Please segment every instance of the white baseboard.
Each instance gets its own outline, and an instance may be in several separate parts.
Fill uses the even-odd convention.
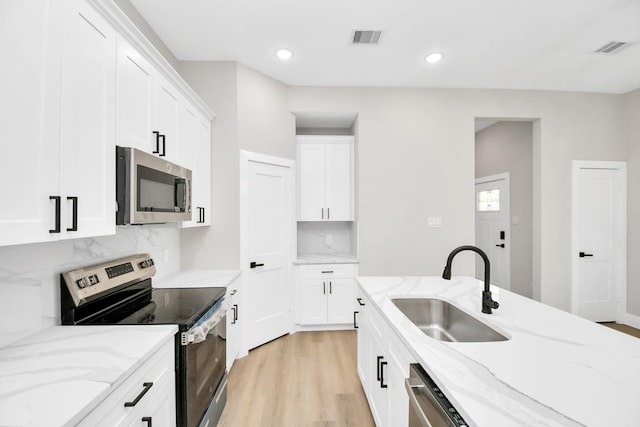
[[[315,325],[305,325],[295,324],[294,327],[293,332],[316,331],[325,331],[348,330],[355,330],[352,323],[346,324],[337,324]]]
[[[640,316],[635,315],[627,312],[623,314],[621,321],[621,323],[640,329]]]

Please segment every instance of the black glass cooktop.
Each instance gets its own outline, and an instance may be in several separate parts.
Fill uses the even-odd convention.
[[[221,287],[212,287],[208,288],[174,288],[152,289],[149,303],[117,322],[119,324],[178,324],[181,330],[189,329],[202,315],[224,296],[227,288]]]

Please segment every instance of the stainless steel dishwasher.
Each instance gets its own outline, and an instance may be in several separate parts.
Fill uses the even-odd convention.
[[[426,372],[420,364],[410,364],[410,376],[405,381],[405,386],[407,390],[409,398],[409,427],[464,427],[468,425],[459,413]]]

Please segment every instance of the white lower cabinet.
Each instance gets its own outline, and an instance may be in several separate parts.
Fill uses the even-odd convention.
[[[241,325],[241,278],[238,278],[227,287],[226,298],[230,299],[230,308],[227,312],[227,337],[226,362],[227,370],[229,372],[235,360],[239,355],[240,351],[242,330]]]
[[[299,270],[299,294],[300,298],[299,311],[299,323],[303,325],[346,324],[351,324],[354,320],[353,304],[355,292],[355,283],[356,267],[352,264],[320,264],[316,265],[300,265]]]
[[[371,411],[377,426],[386,427],[408,426],[408,396],[403,383],[409,374],[409,365],[414,360],[406,346],[396,337],[392,330],[375,308],[370,305],[367,299],[358,289],[358,303],[357,353],[358,373],[370,406]]]
[[[175,377],[174,340],[171,339],[144,363],[119,386],[86,417],[77,425],[81,427],[145,426],[155,426],[172,427],[176,425],[175,392]]]

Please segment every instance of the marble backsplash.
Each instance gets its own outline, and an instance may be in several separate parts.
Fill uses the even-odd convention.
[[[297,250],[298,254],[320,254],[324,255],[341,254],[349,254],[357,258],[357,223],[353,222],[340,222],[327,221],[323,222],[297,222]]]
[[[156,277],[163,277],[180,269],[180,230],[172,226],[138,226],[118,227],[115,235],[35,244],[0,247],[0,348],[47,327],[60,324],[60,306],[59,276],[62,272],[111,260],[137,253],[149,253],[155,261],[157,268]]]

